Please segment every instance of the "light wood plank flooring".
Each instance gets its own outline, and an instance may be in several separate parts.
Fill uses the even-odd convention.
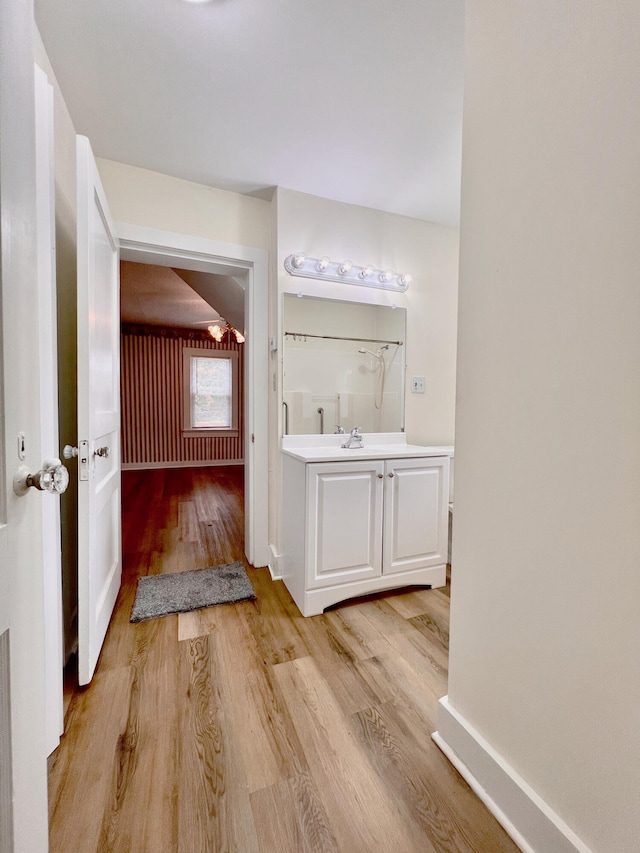
[[[514,853],[517,848],[431,741],[438,698],[447,692],[448,590],[414,590],[373,596],[333,608],[321,616],[303,619],[281,582],[272,582],[267,569],[248,569],[258,599],[132,625],[129,618],[139,574],[181,571],[243,559],[242,472],[241,467],[124,472],[123,480],[123,585],[93,683],[70,696],[64,740],[49,761],[50,849],[54,853],[166,853],[295,853],[329,851],[352,853]]]

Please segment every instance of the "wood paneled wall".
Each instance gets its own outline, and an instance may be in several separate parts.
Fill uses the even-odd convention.
[[[222,343],[217,343],[205,332],[125,324],[122,328],[121,343],[122,462],[123,467],[160,467],[164,465],[242,462],[243,458],[244,413],[243,408],[243,346],[238,344],[227,335]],[[237,351],[239,355],[239,435],[234,437],[183,437],[183,348],[185,347],[200,347],[205,350],[226,350]]]

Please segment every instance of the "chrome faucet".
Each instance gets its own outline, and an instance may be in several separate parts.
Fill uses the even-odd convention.
[[[337,424],[336,426],[335,433],[338,434],[344,434],[345,432],[344,428],[341,425]]]
[[[358,426],[351,430],[350,435],[346,442],[341,445],[341,447],[346,449],[361,448],[364,446],[363,441],[363,437]]]

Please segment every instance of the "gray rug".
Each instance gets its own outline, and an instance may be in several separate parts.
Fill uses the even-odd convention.
[[[214,605],[256,598],[254,590],[241,562],[178,573],[147,576],[139,578],[135,601],[130,621],[137,622],[170,614],[185,612]]]

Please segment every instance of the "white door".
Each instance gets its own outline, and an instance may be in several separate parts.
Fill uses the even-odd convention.
[[[44,853],[47,849],[47,807],[44,692],[43,562],[42,553],[42,501],[55,499],[30,487],[21,497],[13,491],[13,477],[23,465],[31,474],[40,469],[40,425],[35,148],[33,61],[31,39],[33,24],[28,3],[0,3],[0,437],[0,852],[5,853]]]
[[[348,463],[314,463],[307,466],[307,494],[308,520],[306,564],[308,568],[307,589],[377,577],[381,575],[381,542],[383,461],[363,461]]]
[[[383,574],[389,574],[425,568],[446,563],[448,538],[448,485],[449,457],[421,458],[400,459],[385,462],[385,477],[383,555]]]
[[[77,141],[78,185],[78,382],[78,649],[79,681],[81,685],[89,683],[94,672],[120,586],[121,576],[119,344],[120,307],[119,302],[119,256],[118,243],[88,138],[78,136]]]

